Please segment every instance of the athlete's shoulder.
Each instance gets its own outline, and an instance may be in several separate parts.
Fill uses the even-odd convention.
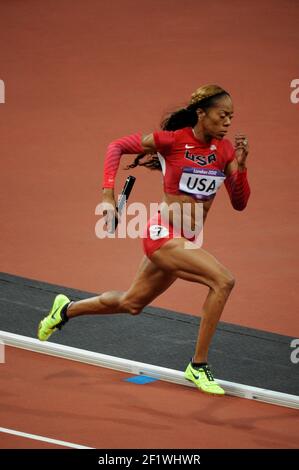
[[[158,152],[169,152],[174,144],[175,140],[175,136],[173,131],[159,130],[158,131],[154,131],[153,134],[155,145]]]

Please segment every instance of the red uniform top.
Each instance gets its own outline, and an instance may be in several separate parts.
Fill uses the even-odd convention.
[[[185,128],[175,131],[155,131],[154,136],[155,144],[161,164],[164,178],[164,189],[167,194],[188,194],[200,201],[205,201],[213,198],[224,180],[233,206],[237,210],[243,210],[246,206],[250,193],[250,189],[247,179],[247,170],[240,171],[236,170],[226,178],[225,171],[227,164],[234,160],[234,149],[230,141],[226,139],[219,140],[214,139],[208,144],[200,141],[194,136],[192,128]],[[113,188],[116,175],[119,165],[121,155],[143,153],[144,151],[141,134],[139,133],[117,139],[108,146],[104,164],[103,188]]]
[[[164,192],[170,194],[188,194],[197,200],[202,201],[211,199],[215,196],[218,189],[225,179],[224,172],[227,164],[231,162],[234,158],[234,149],[230,141],[226,139],[220,140],[214,139],[208,144],[197,139],[194,135],[192,128],[185,128],[175,131],[158,131],[153,134],[164,178]]]

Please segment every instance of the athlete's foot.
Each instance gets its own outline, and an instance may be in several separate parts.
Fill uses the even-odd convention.
[[[58,329],[60,330],[67,321],[66,312],[67,307],[70,303],[70,299],[62,294],[58,294],[55,299],[52,307],[48,315],[39,323],[38,332],[38,338],[42,341],[46,341],[51,335],[54,332]]]
[[[190,362],[187,367],[184,373],[184,377],[188,380],[193,382],[198,388],[202,392],[211,394],[216,395],[224,395],[225,392],[214,379],[213,375],[208,364],[197,367]]]

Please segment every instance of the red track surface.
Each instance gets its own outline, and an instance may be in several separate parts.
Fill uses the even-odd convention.
[[[236,275],[237,285],[221,320],[297,337],[299,327],[297,291],[298,243],[297,153],[299,146],[298,126],[299,106],[290,102],[290,82],[299,75],[298,60],[299,38],[299,3],[287,0],[217,1],[203,4],[195,0],[178,1],[174,0],[123,0],[119,2],[56,0],[42,1],[2,2],[0,8],[1,78],[6,84],[6,103],[0,105],[1,145],[1,271],[95,292],[113,289],[125,290],[133,277],[142,254],[140,240],[98,240],[94,233],[96,205],[100,202],[103,157],[107,144],[116,137],[140,130],[148,133],[156,128],[163,113],[187,101],[192,91],[202,84],[216,82],[229,90],[235,102],[235,121],[229,137],[236,131],[246,132],[250,140],[249,176],[252,192],[248,208],[243,214],[232,210],[224,190],[217,198],[205,229],[205,247]],[[122,411],[143,413],[138,419],[127,415],[117,429],[114,416],[104,421],[112,436],[91,439],[102,415],[101,405],[108,395],[95,376],[100,376],[110,388],[112,380],[116,380],[115,397],[119,396],[120,382],[116,373],[68,363],[65,369],[80,371],[64,381],[58,376],[53,380],[66,390],[73,390],[73,381],[85,385],[74,401],[81,411],[72,412],[73,402],[63,406],[56,425],[53,416],[56,390],[41,372],[35,361],[46,362],[53,375],[63,362],[41,357],[28,364],[34,356],[28,353],[23,378],[27,391],[19,415],[14,395],[6,397],[13,402],[3,415],[7,426],[19,428],[31,421],[30,432],[39,431],[40,417],[46,412],[48,435],[60,430],[61,439],[67,438],[61,427],[61,417],[72,424],[81,416],[91,445],[116,446],[126,427],[136,429],[137,441],[125,437],[121,445],[184,446],[295,446],[290,424],[295,412],[229,398],[219,402],[182,388],[159,383],[140,388],[121,383],[126,406],[120,405]],[[206,289],[184,282],[178,282],[153,304],[199,316]],[[159,202],[162,192],[160,175],[136,169],[137,183],[131,201]],[[172,401],[187,404],[188,416],[171,411]],[[37,393],[37,414],[30,415],[31,395]],[[39,386],[45,387],[48,398],[47,405],[38,393]],[[195,439],[194,424],[204,427],[205,432]],[[35,393],[30,387],[29,371],[37,380]],[[70,439],[82,439],[70,426]],[[120,171],[119,188],[128,173]],[[259,426],[257,438],[253,436],[252,427]],[[20,385],[21,378],[17,375],[10,379]],[[140,394],[140,404],[135,406],[135,394]],[[14,392],[14,382],[4,385]],[[167,407],[155,408],[155,400]],[[19,352],[15,352],[18,361],[23,361]],[[193,425],[187,429],[186,418]]]
[[[147,385],[138,385],[122,381],[129,375],[110,370],[7,347],[7,363],[1,366],[0,384],[4,384],[6,394],[2,397],[1,416],[1,426],[4,427],[97,448],[266,448],[296,448],[299,444],[298,430],[299,420],[298,411],[231,397],[222,398],[206,396],[194,389],[158,381]],[[0,447],[9,447],[9,438],[3,441],[0,433]],[[32,441],[25,439],[20,443],[22,447],[32,446]],[[45,443],[35,441],[35,448],[45,447]],[[16,445],[15,438],[12,447]],[[48,447],[55,447],[49,443]]]

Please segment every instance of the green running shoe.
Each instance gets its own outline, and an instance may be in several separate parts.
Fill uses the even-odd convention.
[[[194,382],[201,392],[217,395],[224,395],[225,391],[221,388],[215,380],[208,364],[203,366],[197,367],[192,366],[192,362],[190,362],[187,367],[184,373],[184,377],[188,380]]]
[[[48,315],[39,323],[38,332],[38,339],[42,341],[46,341],[51,335],[54,332],[58,329],[61,329],[64,324],[65,324],[67,320],[61,316],[61,312],[63,308],[70,303],[70,299],[64,295],[60,294],[55,297],[55,299],[52,308]]]

